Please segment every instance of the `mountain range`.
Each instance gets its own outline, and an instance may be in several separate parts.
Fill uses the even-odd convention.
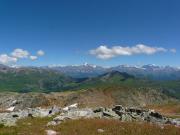
[[[135,66],[121,65],[107,68],[100,66],[88,64],[87,63],[83,65],[79,65],[61,66],[51,66],[43,67],[43,68],[55,70],[59,72],[63,73],[69,76],[77,78],[92,77],[94,77],[103,74],[107,72],[114,71],[125,72],[129,74],[133,75],[137,77],[146,78],[156,80],[179,80],[180,78],[180,68],[168,66],[158,66],[151,64],[140,66]]]
[[[136,66],[122,65],[111,67],[105,67],[89,64],[86,63],[82,65],[78,65],[60,66],[50,66],[34,67],[30,67],[12,66],[0,65],[0,72],[16,71],[24,69],[23,70],[37,69],[40,70],[50,70],[65,74],[66,75],[74,78],[78,78],[95,77],[103,74],[109,72],[114,71],[125,72],[139,78],[147,78],[153,80],[180,80],[180,68],[176,67],[168,66],[159,66],[152,64],[145,65],[141,66]]]

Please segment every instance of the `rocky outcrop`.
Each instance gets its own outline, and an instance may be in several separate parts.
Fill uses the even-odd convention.
[[[34,117],[46,117],[54,115],[58,113],[60,113],[61,109],[55,106],[55,107],[50,108],[46,109],[40,108],[30,108],[22,110],[14,111],[15,112],[10,112],[0,113],[0,124],[3,124],[5,126],[15,126],[17,121],[17,120],[29,117],[33,118]]]
[[[47,109],[39,108],[30,108],[22,110],[10,112],[0,113],[0,124],[2,124],[6,126],[15,126],[18,119],[20,119],[28,117],[48,117],[53,115],[57,116],[51,121],[47,123],[47,127],[52,125],[54,126],[63,122],[67,120],[73,120],[83,118],[97,118],[110,119],[114,119],[122,121],[133,121],[144,122],[148,122],[161,125],[164,124],[169,124],[173,125],[180,126],[180,119],[174,119],[168,118],[153,110],[143,109],[135,107],[124,107],[120,105],[117,105],[112,108],[106,108],[102,107],[94,108],[79,108],[78,109],[77,104],[72,104],[74,105],[71,105],[61,109],[61,108],[55,106],[51,108],[45,108]]]
[[[82,109],[78,109],[78,108],[70,110],[67,111],[62,113],[53,119],[54,120],[50,122],[46,125],[48,126],[51,125],[56,125],[61,123],[69,119],[73,119],[71,120],[82,118],[97,118],[114,119],[124,121],[135,121],[148,122],[158,124],[170,124],[178,126],[180,126],[180,124],[179,119],[174,119],[168,118],[153,110],[147,110],[139,108],[133,107],[124,107],[120,105],[116,105],[115,107],[111,108],[105,108],[101,107],[93,109],[88,108]]]
[[[49,105],[49,101],[45,96],[45,94],[41,93],[11,93],[12,92],[8,93],[2,93],[4,92],[0,93],[0,110],[11,110],[9,111],[13,110],[14,111],[23,110],[27,108],[34,108],[42,106],[47,106]]]

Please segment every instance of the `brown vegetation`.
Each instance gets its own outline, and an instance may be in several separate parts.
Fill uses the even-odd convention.
[[[178,103],[168,103],[170,104],[156,105],[149,105],[148,108],[155,109],[153,110],[157,111],[166,116],[173,117],[178,117],[179,119],[180,115],[180,104]]]
[[[157,125],[154,125],[146,123],[122,122],[116,120],[94,119],[90,119],[70,120],[65,122],[57,126],[53,127],[48,127],[46,126],[47,122],[51,120],[53,118],[39,118],[31,119],[29,118],[24,120],[20,120],[17,127],[12,127],[6,128],[4,127],[0,127],[0,135],[17,135],[15,134],[24,135],[43,135],[45,134],[45,130],[50,129],[56,131],[61,135],[112,135],[179,135],[180,133],[180,128],[179,128],[172,126],[167,126],[161,127]],[[99,134],[98,129],[102,129],[105,131]]]

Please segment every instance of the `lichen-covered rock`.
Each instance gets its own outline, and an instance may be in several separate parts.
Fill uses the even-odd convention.
[[[120,116],[115,112],[111,109],[109,109],[105,108],[102,113],[103,113],[103,117],[107,118],[120,119]]]
[[[55,114],[60,112],[61,111],[60,107],[58,110],[58,107],[53,107],[51,108],[44,109],[42,108],[30,108],[23,110],[21,110],[13,112],[0,113],[0,124],[2,124],[6,126],[15,126],[18,119],[22,119],[28,117],[46,117],[51,116]]]
[[[52,120],[54,121],[49,122],[47,125],[47,126],[60,124],[60,123],[69,119],[73,119],[71,120],[82,118],[94,118],[95,116],[95,115],[92,109],[88,109],[84,108],[86,109],[76,109],[70,110],[66,112],[64,112],[59,115]]]

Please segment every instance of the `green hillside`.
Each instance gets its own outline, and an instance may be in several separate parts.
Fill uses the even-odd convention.
[[[5,72],[0,72],[0,91],[5,91],[24,92],[30,92],[34,91],[39,92],[56,91],[62,89],[64,89],[68,86],[73,85],[73,79],[69,77],[67,77],[59,73],[47,70],[37,69],[26,69],[24,70],[15,71]]]
[[[85,81],[78,86],[82,89],[85,88],[112,88],[119,87],[127,89],[136,90],[136,91],[139,90],[143,91],[151,89],[165,94],[172,97],[180,99],[180,81],[155,81],[149,80],[145,78],[144,79],[136,78],[133,76],[126,73],[122,73],[117,71],[114,71],[107,73],[94,78],[91,78]]]
[[[58,72],[52,71],[52,70],[33,68],[27,68],[29,69],[24,69],[14,70],[6,72],[0,72],[0,91],[24,92],[51,92],[71,90],[77,90],[95,88],[103,89],[107,87],[109,88],[114,87],[119,87],[127,89],[138,89],[142,90],[147,89],[153,89],[163,93],[169,96],[180,99],[180,81],[153,81],[146,79],[135,78],[135,77],[126,73],[122,73],[117,71],[113,71],[93,78],[76,79],[74,78],[68,77]]]

